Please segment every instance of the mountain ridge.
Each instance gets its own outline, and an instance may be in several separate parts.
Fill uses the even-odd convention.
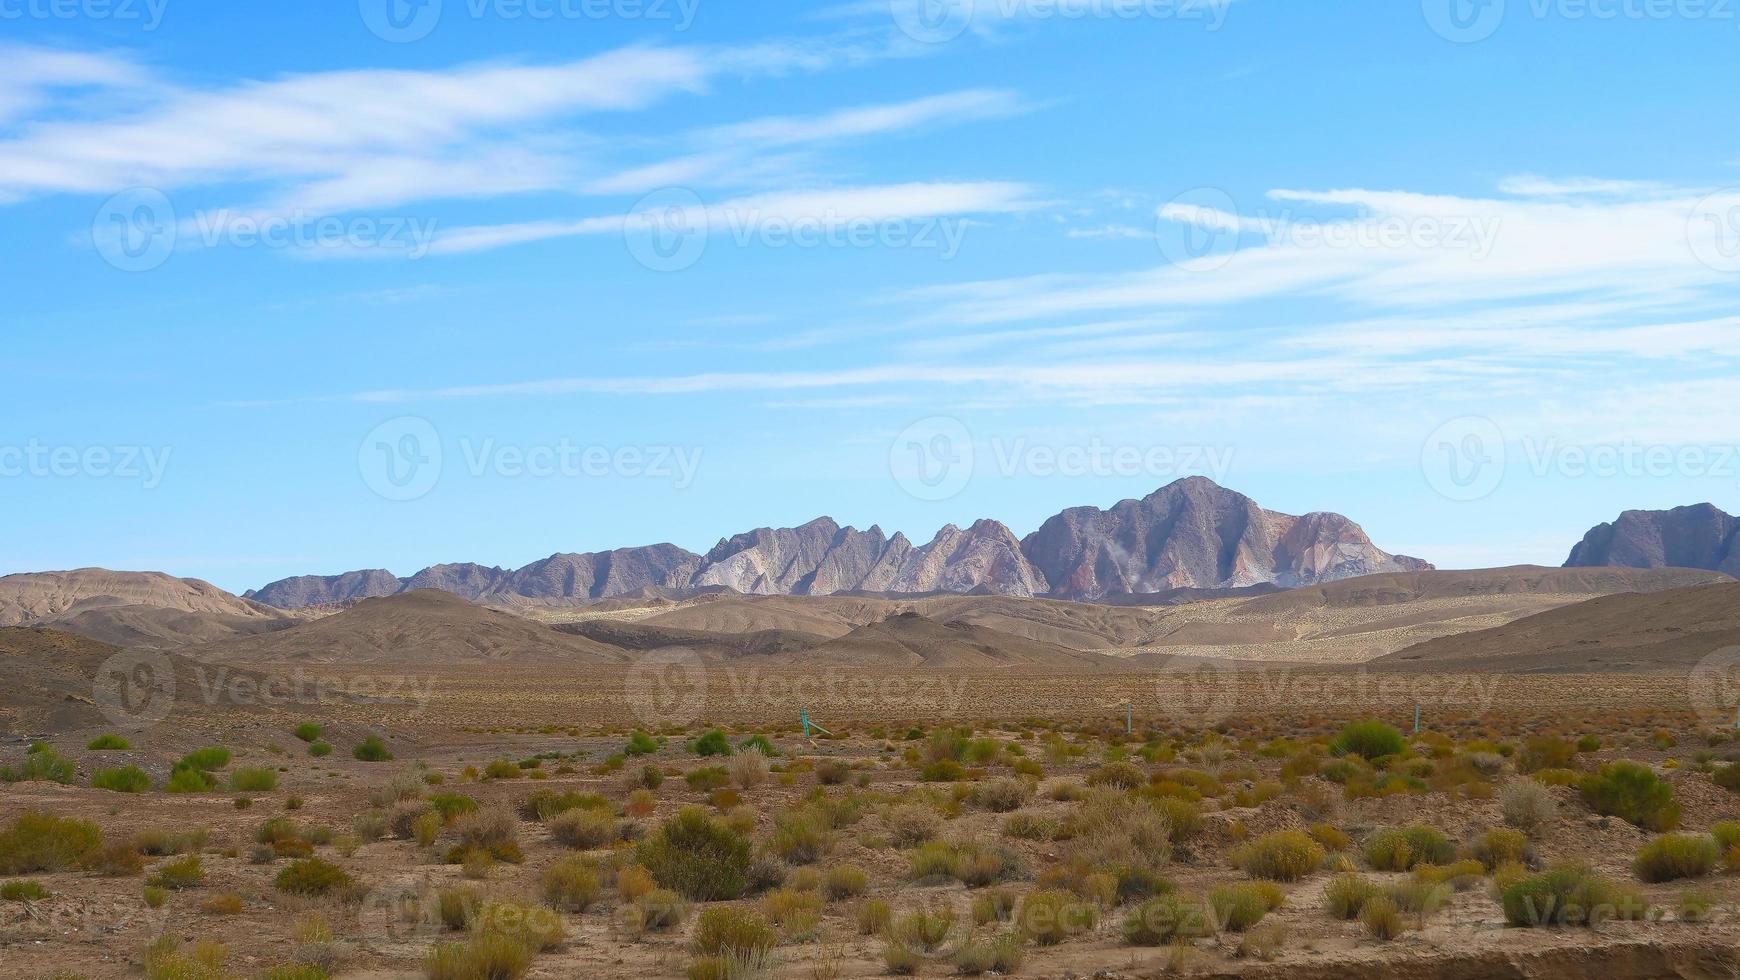
[[[244,596],[279,609],[299,609],[436,587],[474,601],[509,605],[552,600],[597,600],[643,591],[721,588],[748,595],[980,593],[1092,601],[1189,589],[1235,589],[1267,584],[1285,588],[1376,573],[1431,569],[1429,562],[1382,551],[1352,519],[1327,511],[1294,516],[1261,508],[1252,499],[1201,477],[1188,477],[1103,510],[1092,506],[1067,508],[1022,539],[1001,522],[983,517],[964,528],[948,523],[928,542],[918,546],[900,532],[887,536],[878,524],[862,531],[824,516],[790,528],[763,527],[722,538],[703,555],[667,543],[589,553],[559,553],[516,570],[465,563],[432,566],[404,579],[379,569],[281,579]]]

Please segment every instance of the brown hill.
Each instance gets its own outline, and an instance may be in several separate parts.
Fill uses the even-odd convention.
[[[1541,613],[1493,629],[1432,640],[1376,660],[1373,667],[1483,672],[1679,672],[1724,647],[1740,646],[1740,583],[1727,582],[1656,592],[1611,595]]]
[[[411,667],[497,662],[591,664],[616,663],[626,659],[622,651],[503,612],[479,606],[442,591],[425,590],[360,601],[345,611],[282,631],[191,648],[186,653],[204,660],[228,663],[298,663]]]
[[[1677,567],[1710,569],[1740,576],[1740,520],[1708,503],[1659,511],[1625,511],[1614,523],[1604,523],[1592,528],[1570,554],[1565,566],[1619,566],[1643,568]]]
[[[721,633],[665,627],[605,619],[592,619],[578,622],[558,624],[555,629],[627,651],[646,651],[678,647],[693,650],[704,659],[728,660],[746,656],[793,656],[827,641],[824,636],[787,630],[770,630],[742,633]]]
[[[1245,602],[1240,609],[1246,613],[1285,613],[1292,610],[1381,606],[1411,603],[1426,599],[1516,595],[1598,595],[1625,592],[1646,592],[1726,581],[1726,575],[1693,569],[1553,568],[1538,566],[1513,566],[1493,569],[1420,571],[1371,575],[1277,593]]]
[[[222,613],[189,611],[139,604],[125,604],[108,597],[97,597],[82,601],[55,617],[33,621],[32,624],[74,633],[117,646],[168,650],[287,629],[298,624],[301,620],[275,611],[269,616],[245,616]]]
[[[7,693],[0,700],[0,730],[14,733],[77,730],[101,723],[102,715],[94,700],[92,682],[100,665],[119,649],[78,635],[43,628],[11,627],[0,629],[0,684]]]
[[[105,598],[115,604],[142,605],[173,610],[262,619],[277,619],[281,613],[227,592],[201,580],[177,578],[158,572],[131,572],[94,568],[66,571],[16,574],[0,577],[0,626],[11,626],[52,619],[91,599]]]
[[[845,667],[943,669],[1034,669],[1068,671],[1116,669],[1120,661],[1098,654],[1073,651],[962,622],[939,623],[911,611],[857,628],[845,635],[785,659],[792,663]]]

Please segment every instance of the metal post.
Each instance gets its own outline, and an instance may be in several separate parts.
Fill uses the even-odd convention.
[[[1126,703],[1126,734],[1133,734],[1133,703]]]
[[[811,734],[811,725],[806,707],[801,710],[801,719],[805,737],[808,738]]]
[[[1414,725],[1413,732],[1416,736],[1420,731],[1421,709],[1417,703],[1414,718]]]

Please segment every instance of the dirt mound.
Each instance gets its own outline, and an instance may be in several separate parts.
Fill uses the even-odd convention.
[[[1120,663],[1103,655],[1074,651],[963,622],[940,623],[911,611],[865,626],[789,658],[792,663],[881,669],[905,667],[927,669],[1037,668],[1071,670],[1109,670]]]
[[[222,614],[246,618],[273,619],[282,615],[275,610],[236,596],[201,580],[176,578],[160,572],[129,572],[95,568],[67,571],[16,574],[0,577],[0,626],[12,626],[48,620],[66,613],[82,602],[101,598],[114,605],[134,604],[181,611]]]
[[[1629,593],[1602,597],[1527,617],[1499,627],[1420,643],[1372,662],[1374,666],[1462,672],[1680,672],[1724,647],[1740,646],[1740,583],[1729,582],[1648,593]]]
[[[363,600],[343,612],[285,630],[190,648],[188,654],[203,660],[228,663],[301,663],[408,667],[499,662],[597,664],[619,663],[627,659],[621,650],[473,603],[438,590],[421,590],[393,596]]]
[[[695,651],[705,659],[732,659],[745,656],[777,656],[797,654],[826,642],[829,638],[820,635],[786,630],[767,630],[745,633],[720,633],[664,627],[603,619],[558,624],[555,629],[627,651],[646,651],[679,647]]]
[[[289,629],[301,621],[288,615],[252,616],[181,610],[141,604],[125,604],[108,597],[96,597],[82,601],[58,616],[32,623],[81,635],[106,643],[129,648],[175,649]]]

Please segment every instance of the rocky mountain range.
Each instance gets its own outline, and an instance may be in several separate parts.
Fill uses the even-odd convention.
[[[380,569],[284,579],[246,595],[275,608],[294,609],[435,587],[475,601],[508,603],[596,599],[655,590],[720,589],[755,595],[982,593],[1090,600],[1171,590],[1236,588],[1266,583],[1288,588],[1374,573],[1430,569],[1429,563],[1379,550],[1357,524],[1336,513],[1289,515],[1263,509],[1249,498],[1197,476],[1169,484],[1141,500],[1125,500],[1106,510],[1082,506],[1059,513],[1023,540],[997,520],[978,520],[969,527],[945,526],[926,544],[916,546],[902,534],[843,527],[826,516],[794,528],[760,528],[721,540],[703,556],[668,543],[587,554],[558,554],[516,570],[470,564],[437,565],[402,579]]]
[[[1571,552],[1565,567],[1613,566],[1643,568],[1675,567],[1705,569],[1740,577],[1740,519],[1706,503],[1660,511],[1625,511],[1616,521],[1595,526]]]

